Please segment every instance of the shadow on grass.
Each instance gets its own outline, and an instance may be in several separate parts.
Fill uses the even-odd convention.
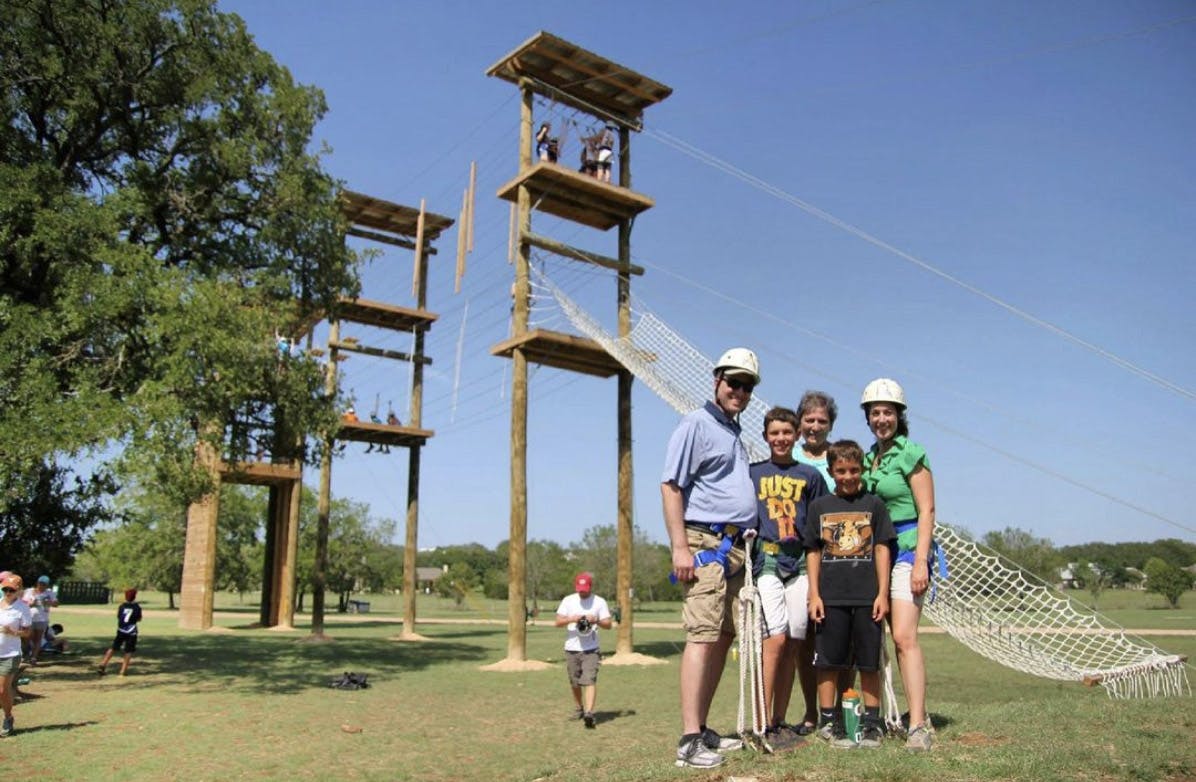
[[[57,724],[39,725],[27,728],[20,728],[14,731],[13,735],[28,734],[37,733],[47,731],[68,731],[91,726],[98,725],[98,722],[89,720],[89,721],[74,722]]]
[[[679,657],[684,649],[684,641],[660,641],[646,642],[636,641],[634,645],[634,652],[663,659],[665,658]]]
[[[153,683],[210,689],[214,686],[231,691],[267,694],[292,694],[308,690],[327,688],[331,678],[346,671],[369,673],[371,684],[382,684],[409,672],[447,664],[484,661],[493,656],[493,650],[483,645],[441,641],[437,636],[419,643],[403,643],[383,638],[341,638],[332,643],[304,643],[308,634],[279,636],[236,632],[147,638],[134,658],[129,680],[157,679]],[[92,661],[79,659],[67,665],[52,666],[54,679],[101,682]]]
[[[638,712],[633,709],[626,709],[615,711],[606,711],[596,710],[594,713],[594,719],[596,724],[600,724],[617,720],[622,718],[635,716]]]

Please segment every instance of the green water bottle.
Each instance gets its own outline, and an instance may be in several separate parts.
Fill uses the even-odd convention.
[[[846,736],[858,744],[861,738],[861,719],[863,712],[863,707],[859,694],[853,689],[849,689],[842,694],[842,702],[843,720]]]

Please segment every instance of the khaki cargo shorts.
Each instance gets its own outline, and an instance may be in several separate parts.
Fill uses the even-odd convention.
[[[720,563],[712,563],[695,569],[696,581],[682,583],[684,597],[682,616],[687,641],[702,643],[715,643],[723,632],[735,636],[738,622],[738,592],[743,585],[745,576],[744,565],[745,553],[742,543],[737,543],[727,554],[729,576]],[[686,532],[691,554],[703,549],[718,550],[723,538],[707,531],[687,526]]]

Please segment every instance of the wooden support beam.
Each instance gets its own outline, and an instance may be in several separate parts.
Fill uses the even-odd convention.
[[[422,287],[423,260],[424,256],[421,251],[424,247],[425,220],[426,216],[425,203],[425,199],[421,199],[419,214],[417,221],[416,247],[412,288],[412,295],[417,296]]]
[[[472,161],[470,168],[470,183],[468,192],[467,227],[467,251],[471,253],[474,251],[474,212],[477,176],[477,166],[476,161]]]
[[[412,250],[416,249],[416,244],[410,240],[398,239],[384,234],[357,228],[351,227],[346,229],[346,234]],[[429,255],[436,255],[437,251],[435,247],[431,246],[426,246],[425,253]]]
[[[522,236],[523,241],[535,247],[572,259],[593,264],[616,271],[626,271],[632,274],[639,275],[645,274],[643,268],[633,264],[624,265],[616,259],[576,248],[534,233],[530,232]]]
[[[333,349],[391,359],[430,365],[434,362],[430,357],[424,356],[414,357],[405,352],[359,345],[355,341],[351,343],[347,341],[329,341],[328,346]]]

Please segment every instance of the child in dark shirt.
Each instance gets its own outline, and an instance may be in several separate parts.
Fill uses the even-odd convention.
[[[838,748],[879,748],[883,737],[883,724],[880,717],[880,651],[883,640],[883,621],[889,610],[888,590],[891,562],[889,545],[896,537],[884,501],[862,489],[863,450],[855,441],[841,440],[827,448],[828,467],[836,485],[834,495],[826,495],[811,502],[804,538],[807,554],[810,618],[816,625],[814,666],[817,672],[820,721],[819,736]],[[859,670],[865,710],[860,737],[847,736],[840,710],[835,707],[838,672],[854,667]]]
[[[106,651],[102,660],[97,667],[97,671],[102,677],[114,652],[123,650],[123,656],[120,671],[120,676],[125,676],[136,648],[138,637],[138,623],[142,617],[142,611],[140,605],[136,602],[137,590],[131,588],[124,591],[125,602],[119,607],[117,617],[118,627],[112,646]]]

